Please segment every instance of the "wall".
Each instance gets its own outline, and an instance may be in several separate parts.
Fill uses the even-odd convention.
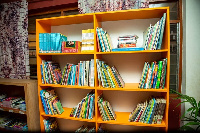
[[[184,28],[183,35],[183,77],[182,81],[183,85],[182,88],[184,93],[190,96],[193,96],[198,102],[200,99],[199,95],[200,93],[200,75],[199,77],[200,69],[200,61],[199,56],[200,58],[200,51],[199,53],[200,47],[200,43],[199,45],[200,39],[199,33],[200,25],[200,19],[199,15],[200,11],[199,4],[200,6],[200,1],[198,0],[183,0],[183,30]],[[187,103],[185,106],[186,111],[190,106]]]

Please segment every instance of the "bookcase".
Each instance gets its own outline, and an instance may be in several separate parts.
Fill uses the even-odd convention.
[[[40,126],[38,122],[36,121],[39,121],[39,109],[38,105],[37,88],[37,80],[21,79],[0,79],[0,85],[1,91],[0,89],[0,94],[5,94],[9,97],[24,97],[25,99],[26,107],[26,111],[18,109],[11,108],[5,107],[0,107],[1,111],[3,111],[2,114],[10,114],[12,113],[13,118],[16,118],[25,119],[28,127],[28,131],[38,131],[40,130]],[[7,131],[6,128],[5,131]],[[2,120],[1,123],[2,125]],[[1,127],[0,129],[1,131]]]
[[[41,131],[44,131],[44,127],[43,120],[48,117],[55,117],[58,121],[59,126],[61,130],[70,131],[75,131],[83,123],[95,126],[97,130],[100,125],[105,126],[108,130],[119,129],[115,127],[129,127],[132,132],[133,128],[141,128],[137,130],[142,130],[147,127],[152,128],[155,130],[168,130],[168,119],[169,97],[169,84],[170,62],[170,44],[169,7],[160,7],[158,8],[135,9],[129,10],[115,11],[95,13],[73,15],[49,18],[39,19],[36,20],[36,41],[37,61],[38,91],[40,115],[40,121]],[[137,46],[141,47],[143,43],[143,33],[150,24],[155,24],[163,15],[163,13],[166,13],[166,22],[164,31],[162,47],[161,50],[128,51],[128,52],[98,52],[96,33],[96,27],[101,27],[107,31],[110,35],[114,48],[116,43],[116,38],[121,35],[132,34],[137,34],[139,37],[137,44]],[[95,87],[81,86],[77,86],[53,84],[42,84],[42,80],[40,66],[42,60],[51,60],[59,63],[62,71],[67,62],[76,64],[80,61],[86,60],[90,60],[94,59]],[[67,36],[69,41],[81,41],[81,31],[85,29],[95,29],[94,40],[94,52],[62,53],[39,53],[39,33],[61,33]],[[161,124],[149,124],[137,122],[128,122],[129,115],[138,103],[147,100],[151,95],[156,96],[161,96],[166,99],[166,106],[163,120]],[[151,62],[155,60],[159,60],[163,58],[168,58],[167,67],[166,80],[164,89],[139,89],[138,87],[143,67],[145,61]],[[97,74],[96,59],[104,60],[109,66],[116,66],[123,79],[125,82],[125,88],[103,88],[99,86]],[[41,89],[54,88],[60,98],[65,111],[60,115],[46,115],[43,108],[39,93]],[[72,108],[77,105],[86,94],[92,90],[95,90],[95,113],[92,120],[69,117]],[[116,114],[116,120],[107,121],[103,121],[99,112],[97,102],[97,98],[102,93],[103,93],[104,98],[110,102]],[[77,126],[74,125],[75,122]]]

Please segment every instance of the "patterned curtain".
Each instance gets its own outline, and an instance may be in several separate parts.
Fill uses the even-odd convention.
[[[29,61],[28,38],[28,2],[25,1],[27,0],[24,0],[20,1],[0,4],[0,78],[22,79],[26,79],[29,77],[30,73]]]
[[[122,10],[134,9],[145,8],[149,8],[149,0],[78,0],[78,5],[79,13],[82,14],[88,13],[101,12],[111,11]]]

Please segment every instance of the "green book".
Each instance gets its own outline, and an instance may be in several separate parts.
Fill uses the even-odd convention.
[[[157,90],[160,86],[160,82],[162,69],[162,62],[164,61],[158,61],[158,73],[156,85],[156,88]]]

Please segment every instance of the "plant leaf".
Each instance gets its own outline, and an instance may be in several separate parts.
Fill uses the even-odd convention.
[[[192,127],[184,125],[184,127],[183,125],[180,129],[193,130],[194,132],[194,129]]]
[[[198,107],[200,108],[200,100],[198,103]]]
[[[194,125],[200,125],[200,123],[198,122],[189,122],[183,126]]]

